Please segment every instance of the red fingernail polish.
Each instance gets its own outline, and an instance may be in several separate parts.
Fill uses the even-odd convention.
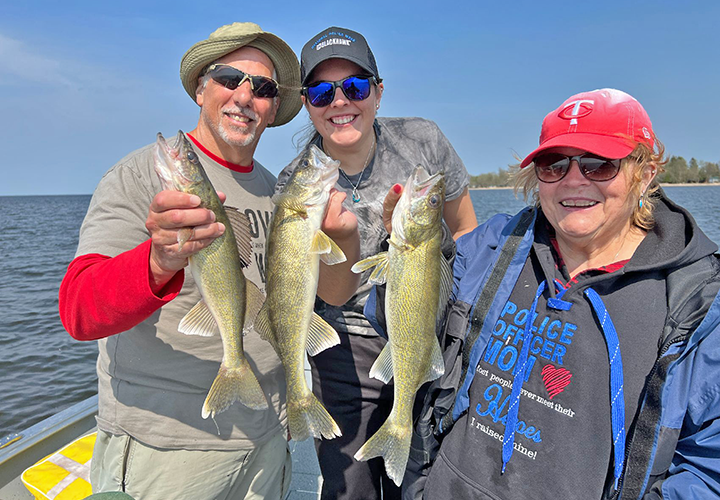
[[[399,184],[395,184],[392,188],[394,192],[399,194],[401,192],[402,186]]]

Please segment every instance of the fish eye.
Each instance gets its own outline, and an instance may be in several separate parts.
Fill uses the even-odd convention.
[[[428,200],[429,205],[434,208],[438,206],[440,202],[440,196],[436,194],[429,197]]]
[[[186,155],[187,159],[192,162],[196,162],[198,159],[197,155],[193,152],[195,151],[188,151]]]

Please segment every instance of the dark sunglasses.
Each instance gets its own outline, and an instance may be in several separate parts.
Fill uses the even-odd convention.
[[[249,81],[254,96],[262,98],[275,98],[278,94],[278,83],[270,77],[251,75],[229,65],[215,64],[208,68],[206,74],[219,84],[230,90],[236,90],[245,80]]]
[[[546,183],[553,183],[558,182],[565,177],[570,167],[572,161],[577,161],[581,173],[586,179],[597,182],[608,181],[616,177],[620,169],[622,159],[610,159],[597,156],[587,153],[576,156],[568,156],[557,153],[549,153],[537,156],[533,161],[535,166],[535,172],[539,181]]]
[[[376,82],[375,76],[350,76],[342,80],[329,82],[325,81],[317,82],[302,88],[302,92],[313,107],[324,107],[329,105],[333,102],[336,88],[340,87],[347,98],[353,101],[360,101],[368,98],[372,84]]]

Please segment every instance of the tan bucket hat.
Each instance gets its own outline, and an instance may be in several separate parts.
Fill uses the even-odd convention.
[[[293,119],[302,107],[300,95],[300,68],[296,54],[282,39],[271,33],[263,31],[258,24],[250,22],[236,22],[217,28],[208,38],[193,45],[183,56],[180,67],[180,75],[183,86],[192,99],[196,102],[196,90],[201,72],[209,64],[241,47],[250,46],[262,51],[270,58],[274,65],[280,87],[279,92],[280,103],[275,120],[271,127],[283,125]]]

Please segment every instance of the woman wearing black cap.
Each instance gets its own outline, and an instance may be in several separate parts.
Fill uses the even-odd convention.
[[[341,163],[338,189],[347,193],[346,206],[357,215],[361,239],[361,259],[379,253],[387,235],[383,222],[383,199],[389,187],[405,181],[419,163],[432,174],[444,169],[447,186],[444,216],[450,234],[456,238],[478,225],[468,191],[469,176],[461,160],[435,123],[421,118],[376,118],[384,87],[372,52],[363,36],[351,30],[331,27],[316,35],[304,45],[301,56],[301,71],[303,102],[316,131],[306,147],[315,144]],[[393,386],[368,377],[370,369],[386,342],[374,330],[363,314],[363,307],[371,288],[364,274],[362,283],[354,297],[341,307],[332,306],[318,299],[315,310],[340,334],[341,344],[312,357],[313,390],[339,425],[344,435],[333,440],[316,442],[323,479],[322,499],[399,498],[399,489],[385,474],[382,458],[359,463],[352,457],[385,421],[392,407]],[[304,150],[279,176],[276,192],[280,190],[303,156]]]

